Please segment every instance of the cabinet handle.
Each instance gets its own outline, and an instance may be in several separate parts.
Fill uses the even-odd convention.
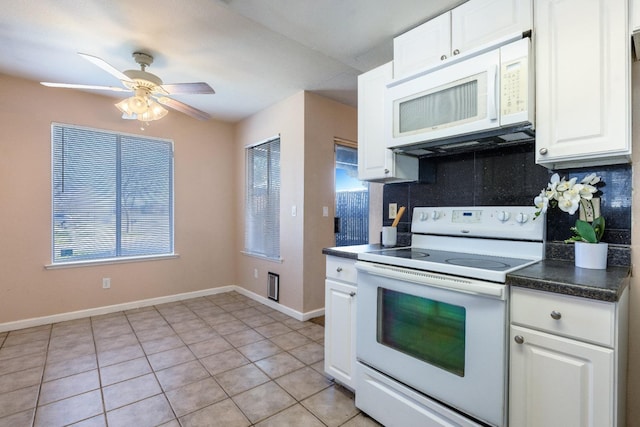
[[[562,316],[560,312],[553,310],[550,314],[551,317],[556,320],[559,320]]]
[[[389,169],[384,169],[384,173],[387,174],[389,174],[390,170],[389,172]]]
[[[356,293],[352,291],[353,292],[350,292],[349,296],[352,297],[353,297],[357,294]]]
[[[456,49],[453,51],[453,55],[457,55],[461,52],[457,49]]]
[[[341,272],[342,272],[343,268],[341,267],[337,267],[336,270],[338,273]]]
[[[544,155],[545,155],[549,152],[548,151],[546,148],[541,148],[539,151],[539,154]]]
[[[443,55],[439,58],[442,60],[448,59],[447,58],[447,56],[445,55]]]
[[[514,341],[518,344],[523,344],[524,342],[524,338],[522,336],[518,335],[517,334],[514,338]]]

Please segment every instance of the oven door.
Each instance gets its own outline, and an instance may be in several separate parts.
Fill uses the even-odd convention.
[[[486,423],[497,426],[504,425],[506,417],[506,332],[507,294],[505,285],[358,261],[357,353],[358,361],[436,400]]]

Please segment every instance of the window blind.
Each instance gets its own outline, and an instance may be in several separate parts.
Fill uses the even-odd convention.
[[[266,142],[246,149],[246,165],[247,177],[246,181],[245,228],[245,252],[274,259],[280,259],[280,139],[276,138]]]
[[[170,141],[65,125],[53,124],[52,129],[52,141],[53,263],[126,257],[173,254],[173,145]]]

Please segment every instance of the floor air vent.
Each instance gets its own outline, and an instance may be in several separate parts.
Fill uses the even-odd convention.
[[[268,289],[267,294],[268,298],[278,302],[279,298],[279,275],[271,272],[268,272]]]

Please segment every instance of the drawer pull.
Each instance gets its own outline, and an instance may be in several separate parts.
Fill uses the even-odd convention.
[[[517,334],[514,338],[514,341],[518,344],[523,344],[524,342],[524,338],[522,336],[518,335]]]
[[[554,310],[554,311],[551,312],[550,315],[553,319],[557,320],[561,319],[562,316],[560,312]]]
[[[336,270],[338,273],[342,271],[343,270],[342,267],[337,267]]]

